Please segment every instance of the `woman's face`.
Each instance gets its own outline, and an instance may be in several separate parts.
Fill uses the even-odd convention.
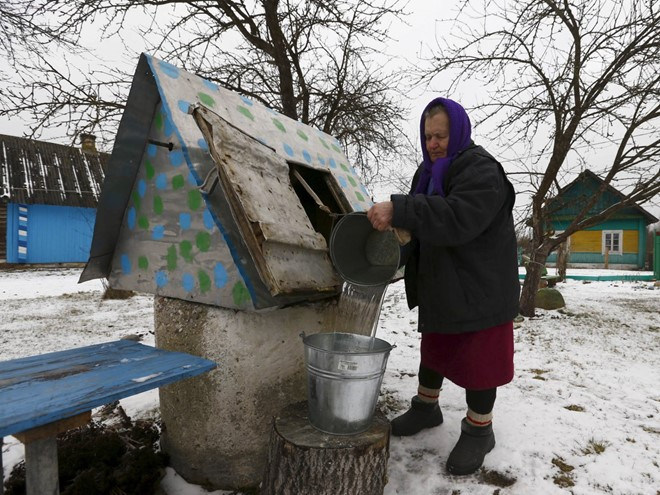
[[[426,149],[432,162],[438,158],[443,158],[447,156],[447,151],[449,143],[449,120],[446,112],[439,112],[425,119],[425,137]]]

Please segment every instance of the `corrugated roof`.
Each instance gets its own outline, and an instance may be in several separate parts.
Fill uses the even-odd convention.
[[[42,204],[66,206],[96,207],[105,175],[105,168],[110,154],[83,152],[80,148],[0,134],[0,199],[4,202],[31,204]]]

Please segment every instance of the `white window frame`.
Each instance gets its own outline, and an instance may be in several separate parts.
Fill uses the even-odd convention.
[[[615,251],[610,249],[609,254],[619,255],[623,254],[623,230],[602,230],[602,254],[604,255],[606,252],[606,239],[608,234],[614,236],[614,235],[618,236],[619,241],[618,245],[619,249]]]

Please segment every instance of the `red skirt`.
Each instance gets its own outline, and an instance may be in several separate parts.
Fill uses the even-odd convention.
[[[423,333],[421,345],[421,365],[437,372],[461,387],[472,390],[488,389],[500,386],[510,382],[513,378],[513,321],[504,324],[474,332],[455,334]]]

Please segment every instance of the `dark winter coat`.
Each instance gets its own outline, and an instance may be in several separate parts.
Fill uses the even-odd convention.
[[[445,197],[424,194],[392,195],[394,209],[392,225],[409,230],[414,238],[401,255],[406,260],[405,283],[408,304],[411,309],[419,305],[419,332],[462,333],[481,330],[510,321],[518,314],[520,285],[518,277],[516,240],[512,215],[515,193],[500,164],[480,146],[473,144],[457,155],[451,164],[444,179]],[[411,191],[415,190],[421,167],[413,179]]]

